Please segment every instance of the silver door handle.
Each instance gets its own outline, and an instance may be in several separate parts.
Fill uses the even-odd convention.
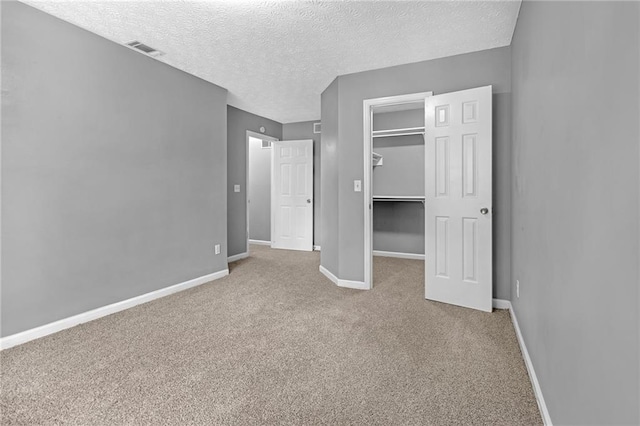
[[[480,211],[481,214],[484,215],[488,214],[489,211],[488,208],[482,208]]]
[[[307,199],[307,203],[311,203],[311,199]]]

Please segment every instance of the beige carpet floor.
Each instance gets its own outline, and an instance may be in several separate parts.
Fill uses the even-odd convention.
[[[3,425],[20,424],[357,424],[361,425],[432,424],[534,425],[542,422],[507,310],[489,314],[423,300],[423,265],[421,261],[374,258],[374,291],[362,291],[338,288],[318,272],[319,253],[279,251],[253,245],[250,258],[231,264],[231,276],[1,352],[1,411]]]

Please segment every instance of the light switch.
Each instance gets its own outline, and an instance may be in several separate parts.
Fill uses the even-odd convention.
[[[361,180],[354,180],[354,192],[361,192]]]
[[[234,185],[234,192],[239,193],[240,191],[240,185],[236,185],[238,184]]]

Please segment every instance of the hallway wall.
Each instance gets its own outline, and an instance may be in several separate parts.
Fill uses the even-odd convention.
[[[227,189],[228,217],[227,221],[228,245],[228,257],[247,252],[247,216],[246,193],[247,189],[246,174],[246,160],[247,156],[246,141],[246,130],[260,133],[260,127],[266,127],[264,134],[278,139],[282,139],[282,124],[278,122],[253,114],[231,106],[227,106]],[[240,193],[233,192],[236,184],[240,185]]]

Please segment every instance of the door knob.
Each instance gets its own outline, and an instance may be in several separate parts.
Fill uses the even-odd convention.
[[[480,211],[481,214],[484,215],[488,214],[489,211],[488,208],[482,208]]]
[[[311,203],[311,199],[307,199],[307,203]]]

